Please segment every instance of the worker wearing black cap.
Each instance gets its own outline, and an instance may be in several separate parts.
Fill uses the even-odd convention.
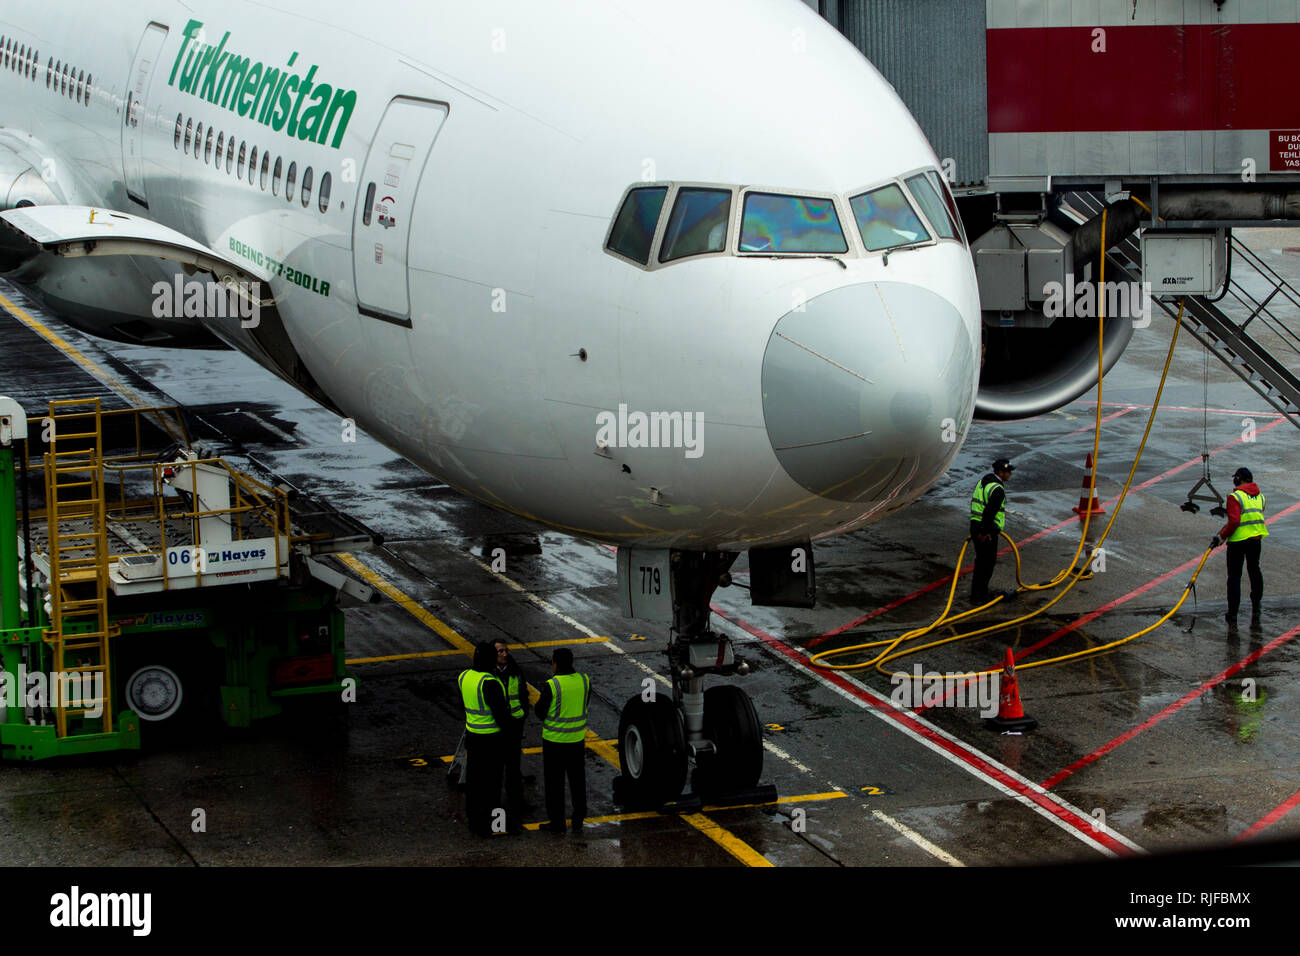
[[[1234,491],[1229,494],[1227,502],[1228,519],[1223,529],[1212,539],[1211,548],[1227,541],[1227,612],[1225,618],[1230,629],[1235,628],[1240,599],[1242,566],[1246,566],[1251,584],[1250,597],[1252,605],[1251,627],[1260,627],[1260,606],[1263,590],[1263,580],[1259,565],[1262,538],[1269,535],[1264,519],[1265,499],[1248,468],[1240,467],[1233,475]]]
[[[975,605],[983,604],[998,596],[1011,597],[1015,592],[1009,591],[989,592],[989,585],[997,560],[998,539],[1004,525],[1005,509],[1004,483],[1011,477],[1014,467],[1006,458],[1000,458],[992,463],[992,472],[984,476],[977,485],[972,496],[970,519],[970,535],[975,551],[975,561],[972,581],[971,600]]]

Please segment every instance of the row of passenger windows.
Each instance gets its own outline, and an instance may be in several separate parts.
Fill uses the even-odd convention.
[[[49,57],[46,68],[46,87],[87,106],[90,104],[93,77],[62,62]],[[39,52],[10,38],[0,37],[0,65],[35,81],[39,71]]]
[[[250,185],[259,184],[263,191],[270,187],[273,195],[279,195],[282,182],[286,199],[290,204],[298,198],[303,208],[310,207],[314,181],[313,167],[307,165],[302,171],[300,196],[298,189],[298,164],[290,161],[286,167],[282,157],[276,155],[273,166],[270,151],[261,152],[259,174],[259,150],[255,144],[250,150],[246,141],[240,141],[236,152],[236,138],[209,126],[178,114],[176,120],[174,146],[195,158],[220,170],[224,162],[225,173],[247,180]],[[326,212],[330,202],[332,177],[329,171],[321,173],[317,195],[317,206],[322,213]]]
[[[900,246],[927,243],[939,238],[963,240],[954,200],[934,169],[906,177],[904,183],[892,182],[850,197],[847,203],[867,252],[883,252]],[[835,198],[798,196],[749,190],[745,194],[735,252],[753,254],[846,254],[849,249]],[[729,187],[680,186],[659,242],[658,262],[665,263],[692,256],[725,252],[735,188]],[[630,189],[615,220],[606,245],[607,250],[647,266],[670,186],[655,185]],[[911,203],[919,205],[929,228]]]

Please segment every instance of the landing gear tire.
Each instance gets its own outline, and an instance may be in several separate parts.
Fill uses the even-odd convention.
[[[622,773],[616,792],[617,801],[632,809],[654,809],[680,796],[686,779],[688,762],[682,722],[677,708],[671,700],[660,696],[648,702],[635,695],[625,705],[620,716],[618,742]]]
[[[762,772],[763,756],[762,730],[754,706],[745,691],[735,685],[720,685],[705,690],[703,697],[703,729],[705,738],[713,742],[717,750],[698,754],[694,783],[696,791],[703,795],[708,795],[756,788]]]

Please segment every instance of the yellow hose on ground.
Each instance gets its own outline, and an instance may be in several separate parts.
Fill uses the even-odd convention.
[[[1036,586],[1024,586],[1020,576],[1020,555],[1014,541],[1003,532],[1015,555],[1017,583],[1025,590],[1040,590],[1056,586],[1073,572],[1073,579],[1052,601],[1035,611],[1003,623],[894,652],[901,644],[925,635],[942,626],[954,623],[979,613],[996,603],[1000,597],[979,607],[949,617],[959,574],[969,541],[964,542],[955,567],[947,601],[941,615],[932,624],[905,633],[899,637],[824,651],[810,658],[810,664],[823,669],[850,670],[873,666],[888,676],[915,679],[915,675],[885,670],[883,664],[929,648],[1015,626],[1044,612],[1063,598],[1078,580],[1091,576],[1086,569],[1092,558],[1081,568],[1074,570],[1086,538],[1090,509],[1082,515],[1085,524],[1072,562],[1050,582]],[[1144,433],[1123,489],[1105,529],[1091,552],[1095,555],[1107,537],[1125,500],[1149,436],[1171,365],[1186,302],[1180,301],[1180,307],[1164,368]],[[1107,651],[1154,630],[1175,614],[1190,593],[1211,549],[1207,549],[1178,602],[1154,624],[1122,639],[1097,647],[1019,666],[1023,668],[1043,666]],[[1089,492],[1090,498],[1094,495],[1099,451],[1103,357],[1102,326],[1104,322],[1104,298],[1099,294],[1099,369],[1097,417],[1094,439],[1094,467]],[[849,665],[827,664],[825,658],[883,646],[884,650],[869,660]],[[1104,283],[1106,214],[1103,210],[1100,283]],[[969,678],[979,674],[996,673],[1000,666],[984,671],[959,675],[943,675],[949,678]]]

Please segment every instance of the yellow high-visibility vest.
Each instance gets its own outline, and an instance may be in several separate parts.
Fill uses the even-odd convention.
[[[525,716],[521,693],[521,681],[519,675],[509,675],[505,680],[505,687],[507,702],[512,718],[520,719]]]
[[[465,670],[457,678],[466,714],[466,732],[480,734],[499,733],[501,730],[485,700],[484,688],[487,681],[492,681],[502,687],[500,680],[494,675],[474,670]]]
[[[1255,537],[1263,537],[1269,535],[1263,516],[1265,501],[1263,494],[1252,496],[1237,488],[1228,497],[1235,497],[1241,506],[1241,514],[1239,524],[1227,540],[1231,542],[1243,541]]]
[[[993,487],[1003,487],[999,481],[986,482],[982,480],[977,485],[973,493],[970,512],[970,519],[973,523],[982,521],[989,494]],[[1005,517],[1005,489],[1004,491],[1004,499],[996,514],[994,521],[999,532],[1003,530]]]
[[[557,675],[547,680],[552,694],[549,710],[543,724],[543,739],[554,742],[578,742],[585,738],[587,719],[587,709],[590,685],[590,679],[586,674],[573,673],[564,675]]]

